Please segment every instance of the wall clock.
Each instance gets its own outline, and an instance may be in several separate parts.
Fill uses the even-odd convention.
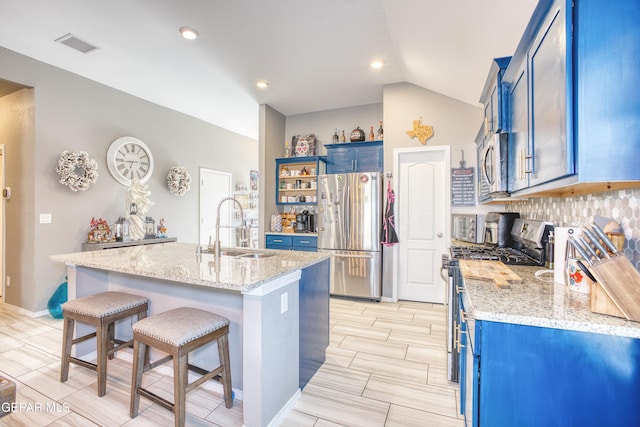
[[[138,139],[133,137],[126,136],[116,139],[110,146],[107,153],[107,165],[110,172],[117,181],[126,186],[130,186],[133,180],[137,179],[143,184],[149,180],[153,172],[154,164],[152,154],[147,145]]]

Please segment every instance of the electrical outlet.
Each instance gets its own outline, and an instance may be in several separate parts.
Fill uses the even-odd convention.
[[[286,313],[284,312],[288,311],[288,292],[284,292],[286,293],[281,294],[281,314]]]

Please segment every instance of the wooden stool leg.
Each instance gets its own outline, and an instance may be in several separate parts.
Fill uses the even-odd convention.
[[[188,355],[182,355],[178,357],[174,356],[173,362],[174,368],[174,402],[175,424],[176,427],[181,427],[185,425],[186,413],[186,392],[188,377]]]
[[[150,362],[150,348],[147,346],[145,346],[144,357],[144,366],[148,366]],[[146,310],[144,311],[138,312],[137,317],[137,321],[139,321],[147,317],[147,312]]]
[[[62,354],[61,361],[60,382],[66,382],[68,378],[69,368],[69,358],[71,354],[71,350],[72,346],[75,322],[74,319],[66,318],[65,317],[63,327],[63,337]]]
[[[108,332],[107,337],[108,335],[107,342],[106,351],[110,352],[114,347],[115,345],[115,322],[111,322],[107,327]],[[108,355],[108,359],[110,360],[114,359],[115,355],[115,353],[111,353]]]
[[[230,364],[228,342],[228,335],[226,334],[217,339],[217,344],[219,355],[219,360],[223,367],[223,371],[221,375],[224,395],[225,404],[226,408],[231,408],[233,404],[232,397],[232,388],[231,381]]]
[[[145,354],[148,354],[148,346],[145,344],[135,340],[133,346],[133,364],[130,403],[130,417],[134,418],[138,415],[140,398],[139,389],[141,387],[144,365]]]
[[[109,337],[108,325],[100,324],[97,328],[96,334],[97,346],[97,359],[96,368],[98,380],[98,396],[101,397],[106,394],[107,361],[108,335]]]

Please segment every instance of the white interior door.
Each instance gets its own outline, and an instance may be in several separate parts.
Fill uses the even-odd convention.
[[[0,302],[4,302],[5,272],[5,251],[6,247],[5,236],[5,198],[0,196],[0,278],[2,278],[0,281]],[[6,164],[5,145],[1,143],[0,148],[0,191],[5,188],[5,168]]]
[[[210,240],[215,242],[215,227],[217,206],[224,197],[229,197],[232,193],[232,173],[203,168],[200,168],[200,228],[199,232],[200,236],[199,241],[200,245],[208,245]],[[221,218],[220,222],[221,226],[227,226],[231,225],[232,217],[231,202],[225,202],[221,207]],[[220,232],[221,247],[228,247],[232,246],[231,235],[231,229],[226,227],[221,227]]]
[[[396,223],[399,240],[396,251],[397,299],[437,303],[445,303],[446,293],[446,283],[440,275],[440,270],[442,254],[446,253],[449,236],[448,225],[450,198],[450,184],[448,171],[450,170],[450,154],[448,146],[411,149],[399,149],[394,151],[396,189],[397,193],[396,216]]]

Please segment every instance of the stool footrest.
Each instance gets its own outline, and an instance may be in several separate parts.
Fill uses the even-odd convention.
[[[166,399],[146,389],[140,387],[138,390],[139,395],[143,396],[152,401],[162,406],[166,409],[171,410],[169,411],[174,412],[174,404]]]
[[[187,385],[186,390],[186,392],[188,392],[205,382],[212,379],[223,371],[223,366],[220,366],[214,370],[207,373],[199,378],[193,382]]]
[[[146,372],[149,370],[153,369],[158,366],[162,365],[169,361],[173,359],[173,356],[169,355],[150,363],[144,367],[144,372]]]
[[[95,332],[88,334],[81,337],[76,338],[72,340],[72,345],[74,345],[85,341],[89,339],[94,338],[97,336],[97,333]]]
[[[68,359],[69,362],[72,363],[79,365],[92,370],[97,371],[97,365],[94,363],[90,362],[74,357],[70,356]]]

